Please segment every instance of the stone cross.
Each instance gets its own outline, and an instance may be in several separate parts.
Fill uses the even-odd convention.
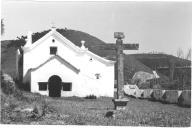
[[[114,34],[114,38],[116,38],[116,44],[113,43],[101,44],[94,46],[90,46],[91,49],[95,49],[96,48],[102,50],[116,50],[116,54],[117,68],[117,96],[111,101],[113,101],[115,106],[115,110],[118,110],[125,109],[125,107],[127,104],[127,103],[129,100],[125,98],[123,98],[124,96],[124,64],[124,57],[123,50],[138,50],[139,46],[139,44],[123,44],[123,40],[121,39],[125,38],[124,34],[121,32],[115,32]]]
[[[117,75],[118,73],[117,78],[117,97],[115,98],[119,99],[123,97],[124,95],[123,89],[124,85],[124,57],[123,50],[138,50],[139,46],[139,44],[123,44],[123,40],[121,39],[125,38],[124,33],[120,32],[115,32],[114,34],[114,38],[118,39],[116,40],[116,44],[113,43],[101,44],[95,46],[94,44],[94,46],[90,46],[91,49],[93,49],[97,48],[101,50],[116,50],[117,52],[116,56],[117,66]]]
[[[123,40],[121,39],[125,38],[124,34],[121,32],[115,32],[114,34],[114,38],[118,39],[116,41],[117,59],[116,57],[117,61],[117,99],[121,99],[124,95],[124,90],[123,92],[124,84],[124,57],[123,50],[138,50],[139,46],[139,44],[123,44]]]

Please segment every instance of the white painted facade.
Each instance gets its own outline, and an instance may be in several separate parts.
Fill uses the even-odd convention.
[[[48,82],[49,78],[54,75],[59,76],[62,80],[62,82],[68,82],[72,83],[72,87],[71,91],[65,91],[61,90],[61,96],[76,96],[83,97],[91,95],[100,96],[104,96],[113,97],[114,93],[114,65],[115,61],[107,60],[91,52],[86,48],[84,46],[84,42],[82,42],[81,48],[75,45],[67,39],[54,29],[53,29],[40,39],[32,44],[31,31],[28,35],[28,40],[26,44],[23,48],[23,82],[30,82],[31,92],[38,93],[49,96],[49,89],[42,91],[39,90],[39,86],[38,82]],[[57,51],[56,55],[50,55],[50,47],[57,47]],[[96,74],[100,74],[97,80]]]

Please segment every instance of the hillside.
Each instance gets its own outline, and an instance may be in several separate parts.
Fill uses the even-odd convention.
[[[187,66],[191,65],[191,62],[188,60],[179,58],[172,55],[162,54],[133,54],[130,56],[133,56],[140,61],[149,67],[161,66],[163,67],[164,66],[169,66],[170,61],[174,62],[175,64],[175,66]]]
[[[191,64],[190,61],[180,59],[176,57],[164,54],[132,54],[130,55],[125,55],[124,63],[125,67],[124,73],[126,83],[133,76],[134,72],[139,71],[143,71],[147,72],[152,73],[152,69],[154,69],[154,65],[162,66],[167,65],[168,65],[170,60],[176,62],[177,65],[187,65]],[[98,55],[104,57],[108,59],[115,60],[115,50],[107,50],[101,49],[97,46],[107,46],[107,43],[106,43],[99,39],[95,37],[84,32],[74,30],[66,29],[58,29],[56,30],[68,39],[68,40],[72,41],[75,45],[80,46],[81,46],[81,40],[82,40],[86,41],[85,45],[89,50]],[[1,49],[2,59],[1,57],[2,69],[3,71],[8,73],[14,77],[15,77],[15,57],[16,49],[25,44],[25,42],[26,36],[25,36],[18,37],[18,40],[13,40],[1,41]],[[34,33],[32,36],[32,39],[33,43],[40,38],[50,31],[51,30],[46,30],[46,31]],[[168,74],[158,73],[161,77],[162,79],[167,81],[168,79]]]

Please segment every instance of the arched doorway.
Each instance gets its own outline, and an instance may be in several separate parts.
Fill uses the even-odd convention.
[[[62,81],[60,77],[56,75],[54,75],[50,77],[48,81],[48,85],[49,95],[51,97],[60,97],[61,95],[61,85]]]

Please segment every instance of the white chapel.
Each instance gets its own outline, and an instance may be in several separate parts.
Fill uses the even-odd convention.
[[[23,83],[29,83],[30,87],[30,91],[34,93],[38,93],[52,97],[65,97],[74,96],[83,97],[93,95],[98,97],[103,96],[113,97],[114,93],[114,77],[115,72],[114,67],[115,62],[101,57],[95,54],[88,50],[84,45],[86,42],[81,40],[81,47],[77,46],[58,32],[54,27],[48,33],[38,40],[32,43],[32,32],[29,32],[27,38],[27,42],[22,49],[23,49]]]

